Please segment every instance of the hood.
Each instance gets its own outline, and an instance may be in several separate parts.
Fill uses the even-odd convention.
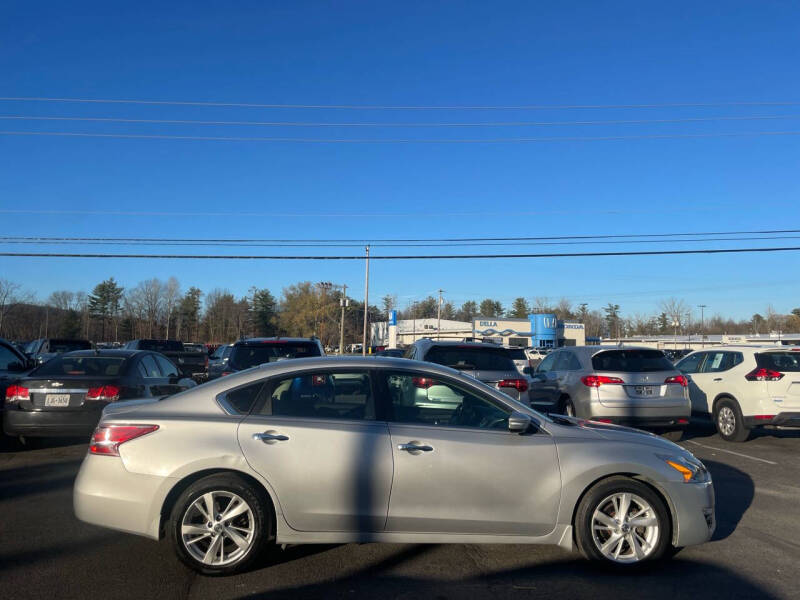
[[[614,442],[643,444],[670,453],[689,453],[686,449],[655,434],[637,429],[618,425],[602,423],[568,416],[559,415],[550,417],[559,427],[559,433],[570,437],[589,436],[595,439],[603,439]]]

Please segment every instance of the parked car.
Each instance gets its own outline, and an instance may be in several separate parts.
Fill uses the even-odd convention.
[[[689,390],[693,412],[712,418],[720,437],[728,441],[741,442],[748,439],[753,428],[771,425],[800,426],[800,348],[768,346],[735,346],[731,345],[696,351],[681,360],[676,367],[689,378]]]
[[[219,378],[226,370],[228,362],[233,346],[232,344],[226,344],[218,347],[213,354],[209,357],[207,375],[208,380]]]
[[[80,339],[52,338],[41,338],[28,343],[25,348],[25,354],[36,361],[37,364],[41,364],[49,360],[59,354],[80,350],[87,350],[92,348],[91,341]]]
[[[578,417],[654,430],[672,440],[681,439],[683,430],[688,426],[691,411],[686,377],[666,358],[662,351],[647,348],[608,346],[563,347],[551,353],[538,365],[532,379],[530,397],[534,407]]]
[[[185,351],[190,352],[207,353],[207,349],[205,345],[201,343],[188,343],[184,342],[183,345]]]
[[[5,391],[3,428],[7,435],[26,437],[69,436],[90,435],[100,419],[103,408],[112,403],[125,404],[125,400],[144,398],[161,398],[197,385],[192,380],[181,376],[173,363],[160,354],[152,352],[124,350],[86,350],[61,354],[14,381]]]
[[[374,356],[382,356],[386,357],[403,358],[404,350],[400,348],[387,348],[382,350],[381,350],[374,353]]]
[[[674,363],[675,363],[692,352],[690,349],[666,349],[662,352]]]
[[[34,360],[27,357],[12,343],[4,339],[0,338],[0,398],[4,398],[6,389],[18,379],[34,368],[36,364]],[[5,421],[4,415],[0,420]]]
[[[508,347],[509,356],[510,356],[519,374],[526,378],[530,376],[532,372],[531,363],[525,348],[517,347]]]
[[[131,407],[109,406],[93,436],[74,486],[74,509],[79,520],[157,539],[168,537],[179,559],[203,574],[231,574],[255,564],[266,545],[365,542],[420,543],[517,543],[575,545],[587,558],[624,569],[669,555],[672,549],[706,542],[715,529],[713,484],[705,466],[688,451],[657,436],[625,428],[562,417],[548,418],[465,374],[439,365],[391,358],[345,357],[274,362],[206,384],[160,402]],[[449,408],[421,405],[412,390],[422,382],[449,388],[456,401]],[[355,378],[368,383],[355,395],[349,385]]]
[[[127,342],[124,347],[131,350],[143,350],[157,352],[165,356],[175,364],[182,375],[186,377],[201,379],[205,378],[208,361],[208,356],[204,353],[186,349],[182,341],[171,340],[139,339]]]
[[[265,338],[253,338],[237,341],[233,346],[226,367],[222,370],[221,375],[226,375],[256,366],[267,363],[290,359],[324,356],[324,350],[318,338],[297,338],[267,337]]]
[[[405,357],[410,359],[431,362],[453,368],[492,386],[515,399],[528,403],[528,379],[518,372],[507,348],[495,344],[476,342],[461,342],[437,341],[426,338],[417,341],[406,349]],[[436,390],[427,392],[433,402]],[[446,401],[446,397],[442,397],[441,401]]]

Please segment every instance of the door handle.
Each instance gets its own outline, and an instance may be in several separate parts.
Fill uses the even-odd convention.
[[[722,378],[714,378],[713,381],[716,382],[722,381]]]
[[[288,436],[281,434],[267,432],[261,433],[256,433],[251,436],[255,440],[259,440],[265,443],[272,443],[278,441],[285,441],[290,440]]]
[[[398,445],[398,450],[404,451],[415,452],[415,451],[428,452],[433,451],[433,447],[428,445],[420,445],[413,443],[407,443]]]

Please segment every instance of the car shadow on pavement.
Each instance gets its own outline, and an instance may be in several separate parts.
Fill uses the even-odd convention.
[[[751,477],[746,473],[734,467],[717,461],[702,460],[711,474],[714,484],[715,498],[716,530],[711,540],[716,541],[724,539],[731,535],[752,503],[755,493],[755,485]]]
[[[82,459],[59,461],[45,464],[21,466],[9,469],[0,469],[0,500],[16,499],[25,496],[51,492],[64,488],[72,486]]]
[[[656,563],[634,572],[620,572],[570,555],[564,560],[542,562],[534,565],[484,573],[471,577],[452,579],[443,571],[438,576],[412,577],[386,572],[408,561],[418,558],[427,551],[425,546],[414,546],[356,572],[335,580],[299,586],[250,591],[244,598],[327,598],[406,598],[443,600],[457,598],[493,598],[513,596],[560,598],[606,598],[641,600],[673,599],[684,594],[702,594],[704,600],[720,598],[777,599],[776,595],[732,570],[708,563],[676,559]]]

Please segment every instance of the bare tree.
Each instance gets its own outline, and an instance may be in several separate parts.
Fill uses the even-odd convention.
[[[681,328],[689,325],[689,317],[691,313],[689,308],[685,301],[674,298],[670,298],[660,302],[660,309],[667,316],[670,326]]]
[[[0,279],[0,334],[2,334],[4,321],[15,305],[23,301],[20,295],[21,286],[5,279]]]
[[[166,318],[166,333],[165,337],[169,340],[170,327],[172,315],[178,303],[180,295],[180,285],[177,279],[173,276],[171,276],[163,287],[163,306]]]

